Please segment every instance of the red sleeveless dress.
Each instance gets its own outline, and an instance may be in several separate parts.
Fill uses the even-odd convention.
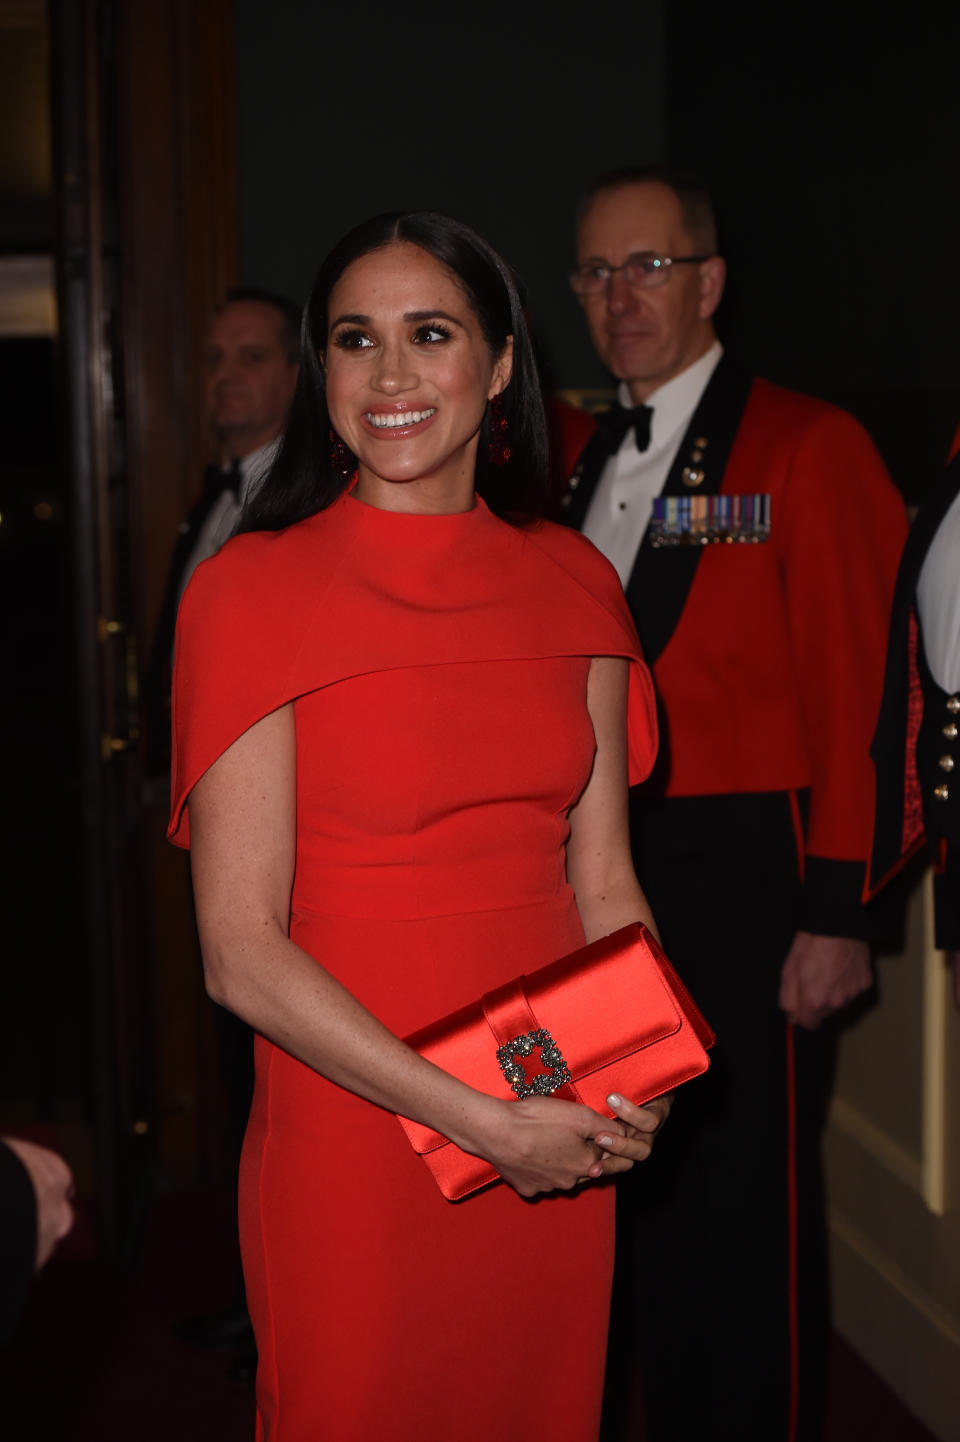
[[[468,513],[431,517],[382,511],[345,495],[325,511],[283,532],[242,535],[198,569],[180,608],[174,684],[173,841],[189,845],[189,791],[206,769],[250,724],[292,700],[297,743],[297,853],[290,936],[399,1036],[582,944],[582,928],[565,873],[566,816],[588,779],[595,746],[585,695],[590,657],[614,653],[631,659],[629,734],[633,782],[647,774],[656,748],[652,691],[615,572],[585,538],[547,523],[519,530],[493,516],[481,501]],[[544,1436],[555,1442],[590,1442],[599,1428],[613,1245],[613,1189],[600,1185],[529,1202],[502,1183],[453,1205],[445,1200],[393,1115],[340,1088],[258,1036],[255,1093],[240,1170],[240,1225],[248,1299],[259,1351],[257,1437],[264,1442],[490,1442],[498,1436]]]

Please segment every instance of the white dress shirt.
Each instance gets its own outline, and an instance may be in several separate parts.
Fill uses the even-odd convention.
[[[196,567],[204,560],[214,555],[232,534],[238,522],[243,506],[255,493],[277,455],[281,441],[278,437],[240,459],[239,464],[241,475],[239,492],[236,496],[226,487],[212,506],[200,531],[180,579],[179,590],[182,595]]]
[[[960,494],[957,495],[940,524],[925,557],[917,584],[917,605],[927,663],[936,683],[951,695],[960,692]]]
[[[651,394],[646,403],[652,407],[650,446],[639,452],[632,428],[616,453],[607,460],[584,521],[582,532],[608,557],[626,587],[651,514],[654,498],[661,493],[690,420],[724,350],[717,341],[697,361]],[[627,408],[633,405],[626,382],[618,388],[618,403]]]

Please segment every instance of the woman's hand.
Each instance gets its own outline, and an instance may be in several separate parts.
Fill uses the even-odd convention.
[[[589,1108],[557,1098],[532,1097],[516,1102],[498,1102],[486,1138],[471,1148],[491,1162],[504,1180],[522,1196],[530,1198],[553,1190],[571,1190],[587,1177],[600,1174],[603,1152],[593,1139],[598,1133],[614,1136],[620,1131],[619,1123],[603,1117]]]
[[[498,1103],[492,1139],[475,1149],[496,1167],[501,1177],[522,1196],[531,1197],[555,1190],[570,1190],[578,1185],[626,1171],[650,1155],[656,1135],[668,1115],[672,1102],[672,1093],[639,1107],[616,1095],[607,1099],[617,1119],[611,1120],[586,1107],[556,1098],[531,1098],[515,1103]]]
[[[593,1139],[602,1150],[601,1158],[588,1172],[585,1179],[598,1179],[603,1176],[611,1176],[631,1169],[635,1162],[646,1160],[651,1153],[656,1136],[669,1115],[674,1093],[668,1093],[639,1107],[617,1094],[612,1094],[606,1099],[619,1120],[596,1132]]]

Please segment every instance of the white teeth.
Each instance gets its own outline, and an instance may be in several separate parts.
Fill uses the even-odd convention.
[[[435,413],[436,408],[429,408],[425,410],[410,411],[402,413],[366,413],[366,419],[375,427],[381,429],[412,425],[429,418]]]

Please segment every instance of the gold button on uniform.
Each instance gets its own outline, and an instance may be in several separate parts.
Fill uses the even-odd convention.
[[[939,763],[940,768],[947,772],[951,772],[954,768],[955,763],[953,756],[949,754],[945,754],[939,758]]]
[[[946,703],[947,709],[954,714],[960,713],[960,696],[950,696]]]
[[[949,796],[949,790],[947,784],[941,784],[934,788],[933,794],[936,799],[940,801],[946,801]]]
[[[943,727],[942,734],[948,739],[956,739],[958,735],[958,727],[955,722],[951,722]]]

